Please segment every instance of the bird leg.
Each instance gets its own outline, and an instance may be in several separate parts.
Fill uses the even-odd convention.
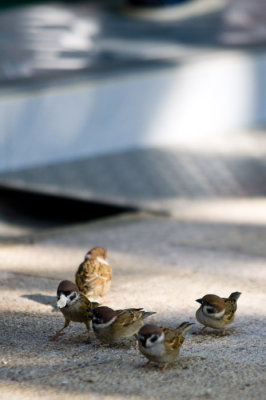
[[[165,364],[161,367],[160,368],[161,371],[164,372],[168,365],[168,363],[163,363]]]
[[[70,320],[65,320],[65,323],[63,328],[61,328],[58,332],[57,331],[55,335],[49,337],[50,342],[51,341],[54,341],[58,339],[58,337],[62,336],[63,335],[62,331],[67,327],[68,327],[68,326],[70,322]]]
[[[226,331],[227,330],[223,329],[218,332],[218,336],[225,336],[226,335]]]
[[[206,329],[208,328],[205,326],[199,331],[199,334],[204,334]]]
[[[88,335],[87,339],[85,343],[88,344],[92,343],[91,342],[90,333],[90,322],[89,320],[85,322],[86,327],[88,331]]]
[[[148,361],[144,364],[140,367],[142,368],[145,368],[149,366],[151,362],[150,360]]]

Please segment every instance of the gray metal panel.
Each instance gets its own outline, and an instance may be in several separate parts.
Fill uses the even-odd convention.
[[[266,163],[264,158],[245,156],[233,156],[220,154],[200,154],[171,149],[147,149],[131,151],[119,154],[102,156],[69,163],[64,163],[2,174],[0,176],[0,184],[4,184],[29,189],[78,198],[123,205],[140,207],[147,209],[167,210],[169,206],[168,202],[172,200],[189,199],[244,197],[266,196]]]

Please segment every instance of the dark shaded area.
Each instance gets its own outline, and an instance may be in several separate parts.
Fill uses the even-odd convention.
[[[96,202],[91,202],[73,199],[61,196],[44,194],[36,192],[32,192],[0,186],[0,210],[1,220],[11,224],[14,223],[17,225],[42,228],[66,225],[70,223],[83,222],[120,214],[127,211],[132,210],[127,207],[122,207]]]
[[[18,6],[22,6],[35,5],[47,3],[48,4],[53,2],[53,0],[23,0],[25,1],[17,0],[1,0],[0,3],[0,9],[10,8]],[[63,0],[62,3],[76,3],[76,1],[72,0]]]
[[[103,43],[104,39],[111,38],[115,40],[127,40],[129,46],[135,45],[136,40],[139,44],[139,51],[135,53],[139,60],[149,59],[149,57],[143,57],[141,49],[142,41],[149,41],[154,47],[159,59],[165,58],[161,50],[161,46],[174,45],[183,45],[201,47],[212,45],[224,47],[219,41],[219,37],[222,27],[222,14],[218,11],[214,11],[205,15],[192,16],[183,20],[153,20],[132,18],[130,15],[117,13],[108,11],[110,12],[105,12],[100,15],[99,22],[101,29],[97,40]],[[180,54],[177,47],[175,55],[172,53],[168,59],[178,59]],[[116,50],[110,46],[109,51],[114,55]],[[120,54],[119,57],[121,59],[126,56],[126,51],[125,54]]]
[[[40,303],[38,304],[48,305],[53,307],[52,312],[57,312],[58,310],[57,306],[56,305],[56,296],[45,295],[41,294],[26,294],[21,296],[22,298],[26,298],[35,302]]]
[[[157,6],[164,6],[178,4],[190,1],[193,1],[191,0],[129,0],[129,3],[133,5],[146,7],[148,6],[152,7]]]

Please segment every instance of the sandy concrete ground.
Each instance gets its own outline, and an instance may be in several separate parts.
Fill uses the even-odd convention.
[[[266,339],[266,258],[266,229],[259,217],[242,224],[238,215],[237,222],[212,218],[208,221],[176,217],[169,218],[135,214],[100,221],[34,235],[27,241],[2,244],[0,248],[0,276],[1,280],[0,329],[1,357],[0,380],[1,398],[12,400],[40,398],[45,399],[177,399],[265,399],[266,369],[265,345]],[[219,337],[210,332],[206,335],[196,335],[200,328],[198,324],[188,333],[177,362],[163,372],[154,367],[144,370],[138,367],[146,361],[137,350],[123,347],[99,348],[95,340],[89,345],[85,344],[86,328],[81,324],[72,324],[57,342],[49,342],[47,338],[63,325],[63,317],[55,308],[55,291],[60,279],[73,279],[75,271],[87,250],[96,245],[104,245],[109,251],[109,260],[113,267],[114,275],[111,289],[105,303],[114,308],[131,307],[143,307],[147,310],[158,312],[148,321],[173,327],[186,320],[195,321],[196,299],[211,292],[225,297],[234,291],[242,292],[235,322],[225,337]],[[248,213],[252,216],[252,206]]]

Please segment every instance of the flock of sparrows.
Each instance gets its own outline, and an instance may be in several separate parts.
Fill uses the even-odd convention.
[[[76,273],[76,284],[67,280],[61,281],[57,289],[57,305],[65,319],[65,325],[49,340],[55,340],[62,335],[62,331],[69,325],[70,321],[84,323],[88,331],[88,342],[90,342],[90,326],[91,322],[96,337],[105,346],[123,341],[125,339],[135,337],[138,341],[139,351],[149,360],[144,366],[152,362],[163,365],[163,369],[170,363],[175,361],[184,340],[183,334],[192,327],[195,323],[183,322],[175,329],[148,324],[143,325],[145,319],[156,312],[147,312],[140,308],[134,308],[115,310],[88,300],[93,297],[103,297],[111,287],[112,269],[107,260],[107,251],[102,247],[94,247],[86,254]],[[221,334],[225,334],[225,328],[233,322],[237,306],[237,301],[241,293],[235,292],[225,299],[213,294],[208,294],[196,301],[200,303],[200,307],[196,313],[196,319],[204,326],[202,331],[209,327],[219,330]]]

